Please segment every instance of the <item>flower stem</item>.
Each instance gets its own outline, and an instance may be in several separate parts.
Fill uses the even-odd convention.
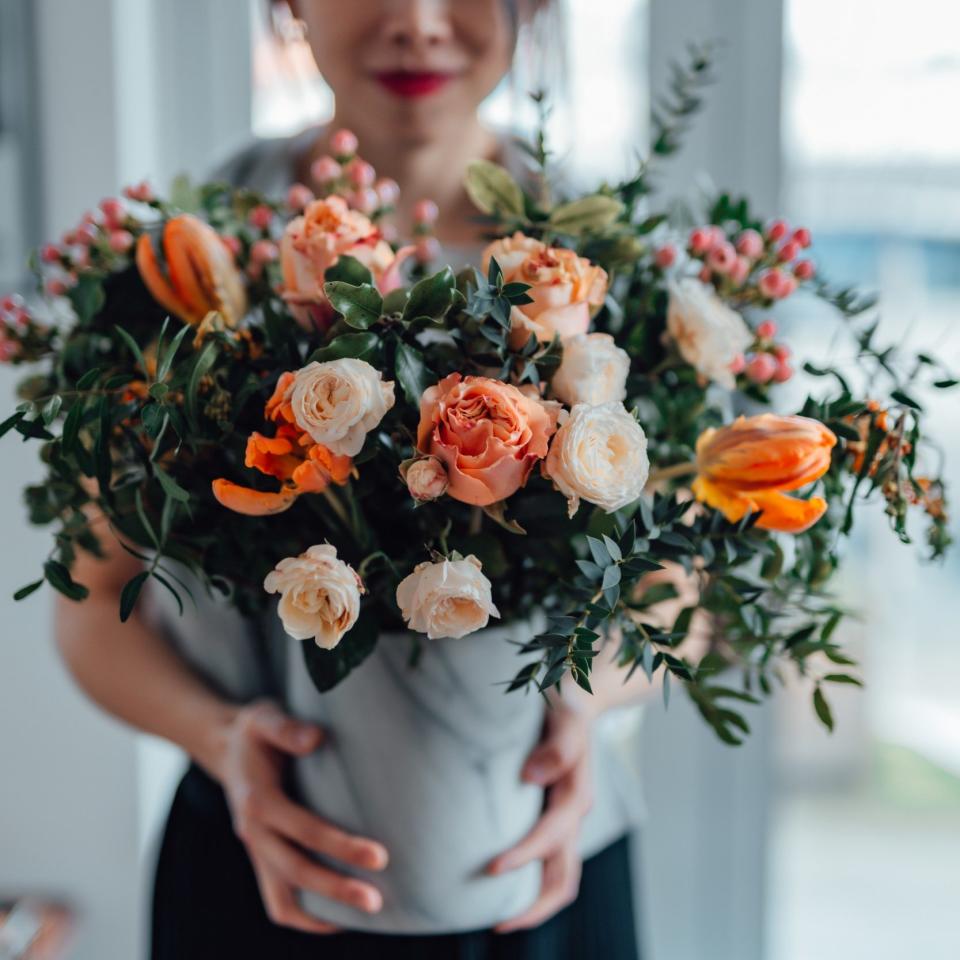
[[[651,472],[648,478],[647,485],[648,487],[661,482],[690,475],[697,473],[698,468],[696,462],[690,461],[676,464],[657,470]]]

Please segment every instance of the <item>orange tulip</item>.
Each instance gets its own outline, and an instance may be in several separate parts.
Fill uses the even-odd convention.
[[[352,470],[352,458],[333,454],[327,447],[316,443],[295,424],[289,402],[283,398],[294,374],[285,373],[281,376],[273,395],[266,405],[266,418],[279,424],[275,436],[270,438],[255,431],[248,439],[244,464],[281,481],[280,492],[267,492],[244,487],[225,479],[214,480],[212,487],[214,496],[225,507],[239,513],[256,516],[278,513],[288,509],[302,493],[321,493],[332,483],[344,486]]]
[[[233,327],[247,311],[247,297],[242,276],[219,235],[208,225],[194,216],[186,214],[169,220],[162,230],[163,265],[158,257],[151,237],[144,232],[139,239],[136,250],[136,262],[142,278],[151,294],[160,305],[191,325],[198,325],[210,311],[219,312],[227,326]]]
[[[806,500],[784,495],[822,477],[829,467],[836,436],[818,420],[797,416],[781,416],[768,413],[747,418],[741,416],[729,426],[703,431],[697,442],[697,477],[691,487],[697,499],[722,512],[731,523],[750,513],[762,511],[756,526],[766,529],[799,534],[810,527],[825,513],[827,503],[817,496]]]

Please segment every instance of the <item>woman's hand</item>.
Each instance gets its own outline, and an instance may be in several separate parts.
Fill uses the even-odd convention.
[[[314,934],[331,933],[338,928],[309,916],[297,903],[296,889],[309,890],[373,914],[382,908],[382,896],[374,886],[317,864],[305,851],[321,853],[343,863],[370,870],[383,870],[389,858],[382,844],[346,833],[290,800],[283,791],[282,776],[286,756],[306,756],[318,748],[323,740],[323,730],[285,715],[275,704],[263,701],[238,709],[228,723],[215,760],[208,765],[225,790],[235,829],[250,856],[267,913],[275,923]]]
[[[578,894],[581,870],[578,842],[581,822],[593,802],[589,759],[590,737],[593,713],[587,708],[556,701],[547,714],[543,738],[527,759],[522,772],[522,779],[548,788],[544,813],[528,834],[514,847],[495,858],[487,868],[489,874],[498,874],[521,867],[534,860],[543,860],[542,886],[538,899],[523,913],[495,927],[501,933],[538,926],[574,900]]]

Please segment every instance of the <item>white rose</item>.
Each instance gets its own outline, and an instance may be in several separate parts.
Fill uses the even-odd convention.
[[[644,489],[649,473],[646,435],[634,418],[619,401],[594,406],[579,404],[574,407],[553,439],[543,470],[568,499],[570,517],[576,513],[581,498],[611,513],[638,499]]]
[[[683,358],[705,377],[732,390],[735,385],[735,378],[730,368],[733,361],[751,345],[754,338],[741,316],[722,302],[711,287],[693,278],[687,278],[670,285],[667,325],[667,330],[676,343]]]
[[[314,639],[318,646],[325,649],[333,649],[343,636],[356,622],[360,609],[360,597],[364,589],[358,574],[346,563],[338,559],[335,547],[326,544],[312,546],[300,556],[281,560],[273,571],[265,578],[264,587],[267,592],[281,594],[278,612],[287,633],[295,639]]]
[[[287,392],[295,421],[313,440],[339,455],[353,456],[360,452],[367,434],[376,427],[395,402],[393,382],[384,382],[379,371],[362,359],[342,358],[337,360],[311,363],[297,372]]]
[[[499,613],[492,601],[490,581],[483,575],[480,560],[471,555],[464,559],[422,563],[398,585],[396,597],[404,620],[411,630],[426,634],[429,639],[458,638],[486,627],[490,616],[499,617]]]
[[[561,400],[571,406],[580,403],[596,405],[612,401],[622,401],[626,395],[626,381],[630,366],[628,353],[616,346],[613,336],[603,333],[592,333],[573,336],[564,341],[562,361],[551,382],[553,393]]]

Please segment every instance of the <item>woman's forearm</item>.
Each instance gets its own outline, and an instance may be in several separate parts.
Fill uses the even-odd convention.
[[[88,696],[109,713],[139,729],[176,743],[215,777],[225,732],[237,708],[213,693],[156,630],[136,614],[123,624],[117,615],[118,586],[104,569],[92,566],[98,561],[88,560],[83,562],[89,574],[85,582],[95,581],[90,597],[80,604],[58,597],[56,628],[58,646],[73,677]]]

